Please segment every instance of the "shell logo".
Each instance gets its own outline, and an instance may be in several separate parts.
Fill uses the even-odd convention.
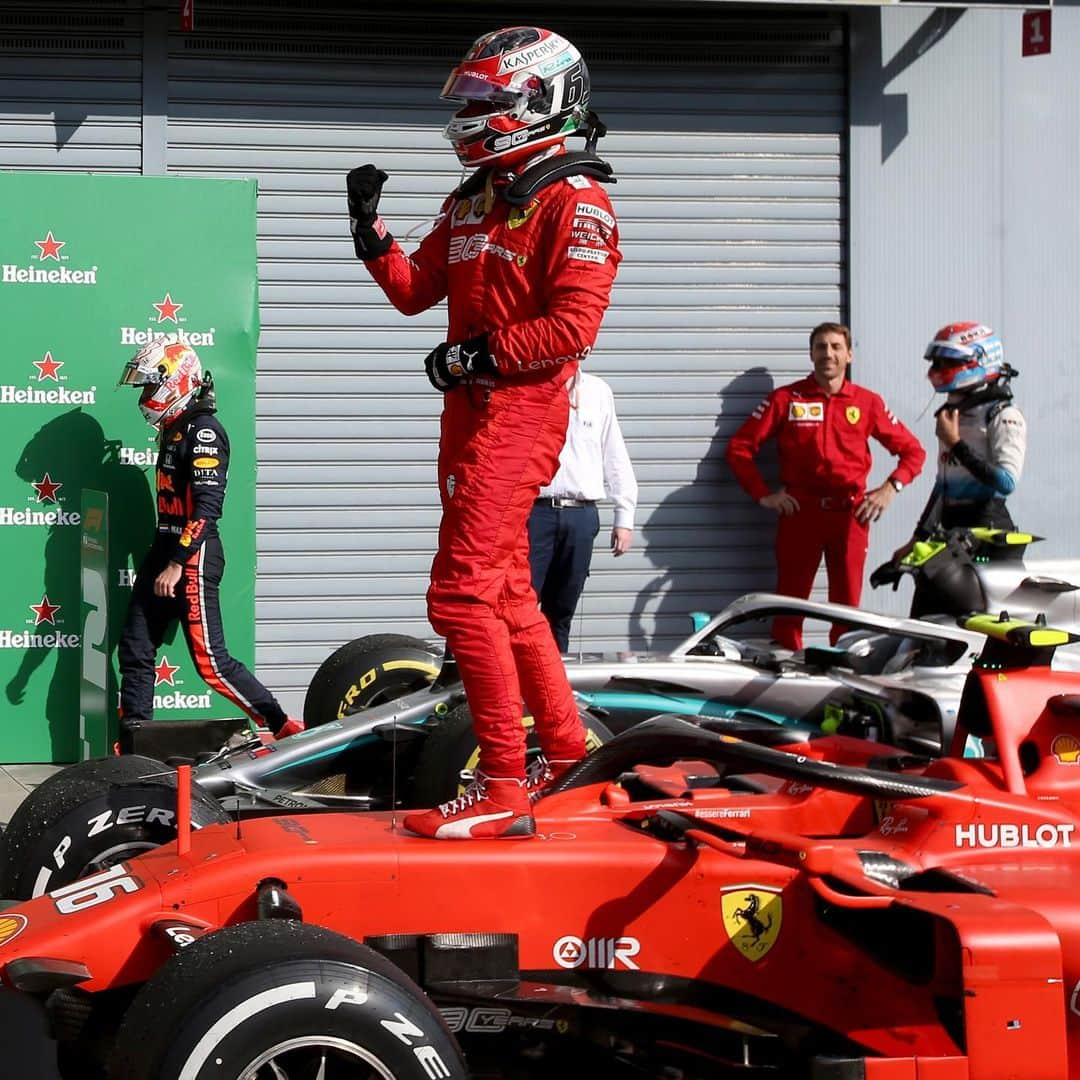
[[[806,416],[806,407],[797,404],[793,405],[792,412],[794,419],[800,419]]]
[[[1080,739],[1070,734],[1059,734],[1052,740],[1050,748],[1051,752],[1060,765],[1080,765]]]
[[[27,918],[21,914],[11,913],[0,915],[0,946],[9,943],[29,924]]]

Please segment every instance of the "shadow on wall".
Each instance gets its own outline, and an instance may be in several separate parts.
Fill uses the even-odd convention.
[[[98,420],[76,408],[46,423],[23,448],[13,471],[27,483],[38,483],[46,474],[56,489],[39,509],[78,514],[83,487],[105,491],[109,497],[109,571],[110,593],[109,656],[115,649],[130,597],[130,589],[120,585],[120,571],[141,560],[152,542],[156,516],[149,480],[138,467],[120,463],[118,440],[107,441]],[[23,705],[31,679],[55,650],[58,656],[49,682],[45,708],[55,761],[74,761],[77,748],[77,701],[80,676],[80,649],[27,648],[4,692],[11,706]],[[50,525],[43,552],[43,591],[51,605],[59,605],[65,633],[80,633],[85,614],[80,605],[80,529],[77,524]]]
[[[886,87],[947,34],[965,13],[963,8],[939,8],[930,13],[921,25],[887,63],[882,63],[881,12],[877,8],[857,11],[852,23],[852,47],[863,59],[867,73],[861,92],[850,95],[850,121],[853,126],[880,127],[881,161],[885,162],[908,135],[908,98],[906,93],[886,93]]]
[[[637,593],[629,625],[630,649],[637,651],[664,651],[686,637],[691,632],[690,611],[714,613],[745,592],[772,588],[776,581],[773,553],[774,516],[756,506],[735,482],[723,457],[729,438],[755,406],[773,389],[773,376],[761,365],[736,375],[718,395],[720,402],[715,433],[692,482],[669,493],[650,515],[642,527],[643,554],[660,572]],[[777,484],[774,443],[770,441],[762,450],[757,461],[770,485]],[[733,589],[729,584],[735,572],[740,574]]]

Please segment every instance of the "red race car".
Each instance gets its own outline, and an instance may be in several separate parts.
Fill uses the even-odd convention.
[[[981,616],[967,623],[989,635],[963,693],[952,755],[932,761],[845,736],[821,735],[796,744],[788,729],[747,724],[738,738],[669,716],[647,721],[599,748],[535,806],[539,836],[527,841],[428,841],[404,833],[393,813],[285,815],[183,832],[176,842],[0,913],[0,992],[33,996],[48,1012],[64,1075],[149,1080],[254,1080],[492,1076],[806,1077],[815,1080],[1046,1080],[1080,1076],[1080,839],[1080,673],[1050,670],[1053,651],[1076,637],[1040,625]],[[982,739],[990,757],[964,760],[958,751],[970,733]]]

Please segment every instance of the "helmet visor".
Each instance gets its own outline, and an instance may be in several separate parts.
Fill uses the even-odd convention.
[[[117,384],[119,386],[139,386],[156,385],[162,380],[159,371],[147,372],[136,358],[127,362]]]
[[[970,362],[975,356],[974,350],[969,347],[961,346],[940,342],[932,342],[927,348],[924,354],[924,359],[930,361],[933,367],[939,368],[959,366]]]
[[[513,106],[524,96],[519,89],[498,85],[473,74],[460,73],[456,68],[451,74],[443,88],[440,98],[457,101],[485,101],[501,107]]]

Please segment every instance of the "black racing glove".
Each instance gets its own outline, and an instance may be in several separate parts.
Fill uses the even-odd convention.
[[[429,353],[425,360],[425,371],[433,387],[443,393],[449,392],[469,374],[497,374],[497,369],[488,347],[487,335],[483,334],[459,344],[442,343]]]
[[[351,230],[357,257],[364,260],[373,259],[383,255],[392,245],[394,239],[377,213],[382,186],[388,178],[388,174],[371,164],[352,169],[347,175],[346,184]]]
[[[894,592],[897,591],[899,583],[903,575],[899,566],[890,560],[877,567],[871,574],[869,580],[872,588],[878,588],[885,585],[891,584]]]

